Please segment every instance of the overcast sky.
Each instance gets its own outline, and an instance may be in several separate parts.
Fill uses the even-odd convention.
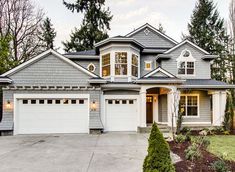
[[[109,36],[125,35],[129,32],[138,27],[146,23],[148,23],[154,26],[158,26],[159,23],[162,23],[167,35],[180,42],[182,33],[187,33],[187,24],[190,20],[190,16],[195,5],[196,0],[106,0],[106,7],[109,7],[113,16],[111,24],[111,29],[109,32]],[[57,47],[60,47],[60,52],[63,52],[63,47],[61,43],[63,40],[69,39],[69,35],[74,28],[80,26],[83,15],[82,14],[74,13],[66,9],[61,0],[34,0],[39,7],[44,9],[45,14],[51,19],[54,26],[57,32],[57,36],[55,42]],[[227,20],[228,18],[228,11],[230,0],[214,0],[215,4],[216,3],[221,16]],[[66,0],[69,2],[75,2],[75,0]]]

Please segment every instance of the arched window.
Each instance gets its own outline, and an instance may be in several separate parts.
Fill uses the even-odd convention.
[[[92,63],[90,63],[87,67],[87,68],[90,72],[94,72],[96,68],[94,64]]]
[[[195,58],[194,58],[189,50],[186,49],[182,51],[180,56],[178,57],[176,61],[177,61],[178,73],[178,75],[194,75],[195,73],[195,60],[196,62]]]

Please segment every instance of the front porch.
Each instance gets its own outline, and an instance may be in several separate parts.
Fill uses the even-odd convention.
[[[178,112],[181,112],[183,116],[183,121],[182,125],[194,128],[200,128],[212,126],[220,126],[222,125],[225,107],[226,101],[226,91],[224,90],[193,89],[183,89],[177,88],[177,85],[147,85],[141,86],[140,97],[140,122],[139,131],[148,131],[148,129],[154,121],[165,131],[171,127],[176,128],[176,124],[178,117]]]

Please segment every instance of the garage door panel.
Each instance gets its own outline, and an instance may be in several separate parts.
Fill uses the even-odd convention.
[[[88,100],[84,98],[82,104],[77,103],[75,104],[71,104],[71,100],[69,99],[68,103],[64,104],[61,100],[61,104],[55,104],[55,100],[53,100],[53,103],[48,104],[45,98],[43,104],[39,104],[39,100],[36,99],[36,104],[31,104],[31,99],[20,99],[16,102],[18,102],[17,122],[18,134],[29,134],[52,133],[88,133],[88,120],[89,116],[88,107]],[[25,101],[23,104],[23,100],[29,100]]]
[[[130,100],[132,104],[129,104],[129,100],[126,100],[125,98],[124,105],[121,99],[116,102],[116,100],[106,100],[106,130],[109,131],[136,131],[137,129],[137,101],[135,100]]]

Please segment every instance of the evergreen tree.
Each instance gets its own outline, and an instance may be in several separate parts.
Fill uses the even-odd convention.
[[[143,172],[175,172],[175,169],[171,161],[169,146],[167,142],[165,140],[162,134],[158,128],[156,123],[154,121],[154,123],[151,130],[150,136],[148,141],[149,143],[148,151],[148,155],[145,158],[143,166]]]
[[[224,19],[220,18],[219,13],[214,4],[212,0],[199,0],[196,4],[195,8],[191,17],[191,21],[188,25],[189,34],[186,39],[188,39],[204,49],[210,53],[213,54],[219,55],[219,58],[218,58],[214,60],[214,64],[212,66],[212,78],[219,80],[224,80],[227,78],[225,77],[226,71],[226,62],[227,52],[225,47],[228,41],[228,36],[226,32],[226,30],[224,26]]]
[[[56,36],[56,34],[55,29],[54,29],[50,19],[47,17],[43,22],[42,26],[41,27],[41,33],[39,37],[42,42],[43,42],[43,47],[44,45],[45,49],[54,49],[54,40]]]
[[[110,30],[110,27],[109,22],[110,22],[112,18],[111,13],[109,10],[104,8],[105,2],[105,0],[76,0],[76,2],[74,3],[70,3],[63,1],[64,5],[70,10],[73,12],[76,11],[77,13],[81,13],[85,14],[83,19],[82,24],[79,29],[75,27],[75,29],[70,36],[70,40],[62,43],[65,47],[64,50],[68,52],[69,51],[77,51],[88,50],[94,48],[94,44],[104,39],[108,38],[107,30]]]
[[[2,74],[7,71],[14,67],[19,63],[18,61],[14,61],[14,59],[11,55],[10,50],[10,45],[11,37],[9,36],[5,36],[7,37],[0,37],[0,74]]]

